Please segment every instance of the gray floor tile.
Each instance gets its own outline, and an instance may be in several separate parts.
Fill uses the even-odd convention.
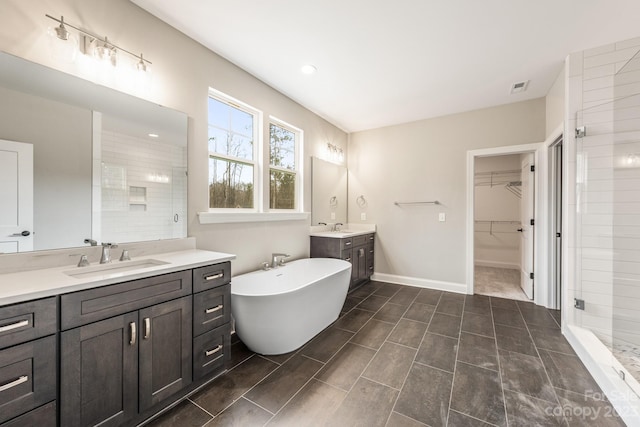
[[[347,312],[363,301],[363,298],[360,298],[349,295],[346,299],[341,311],[343,312]]]
[[[422,322],[418,322],[402,318],[398,323],[393,331],[387,339],[388,341],[400,344],[417,349],[419,347],[425,332],[427,328],[428,324]]]
[[[534,398],[526,395],[505,390],[505,394],[508,422],[510,427],[528,427],[532,426],[549,427],[567,427],[566,421],[562,415],[562,408],[558,404]]]
[[[417,288],[408,287],[404,287],[396,293],[389,301],[396,304],[402,305],[406,307],[410,305],[419,293],[421,289]]]
[[[537,348],[549,350],[566,354],[575,355],[575,352],[560,330],[556,328],[545,328],[530,326],[529,329],[530,333]]]
[[[227,369],[231,369],[244,361],[250,357],[255,353],[247,348],[245,344],[241,341],[237,341],[231,345],[231,357],[227,364]]]
[[[444,292],[436,290],[430,289],[421,289],[419,293],[414,301],[415,302],[432,305],[437,306],[438,303],[443,293]]]
[[[316,380],[311,380],[282,409],[268,424],[270,426],[294,427],[330,425],[328,421],[340,405],[345,397],[347,393],[336,388]]]
[[[147,424],[148,427],[171,427],[177,425],[187,427],[201,427],[213,418],[208,414],[190,401],[186,400],[181,403],[174,408]]]
[[[540,358],[519,353],[504,351],[500,351],[500,365],[503,385],[506,390],[509,390],[551,402],[557,403],[556,395],[543,364]]]
[[[461,317],[456,316],[452,316],[436,312],[433,316],[429,325],[428,330],[429,332],[443,335],[448,336],[455,338],[458,338],[460,330]]]
[[[373,288],[365,284],[353,291],[348,294],[348,297],[351,297],[363,299],[369,296],[378,289],[377,288]]]
[[[371,381],[361,377],[342,402],[327,424],[329,426],[384,426],[389,416],[398,395],[398,391],[386,386]]]
[[[482,295],[466,295],[465,300],[464,311],[467,312],[483,315],[490,315],[491,308],[490,301],[489,297]]]
[[[227,427],[232,426],[236,427],[253,426],[264,426],[274,415],[244,398],[240,398],[205,426],[208,427]],[[176,424],[173,426],[182,426],[182,424]]]
[[[407,347],[388,342],[386,342],[376,354],[371,362],[363,373],[362,376],[393,388],[400,389],[411,366],[417,351]]]
[[[500,308],[493,308],[493,317],[495,325],[504,325],[512,327],[521,328],[526,328],[526,326],[523,318],[519,311]]]
[[[426,427],[426,425],[396,412],[392,412],[387,422],[386,427]]]
[[[521,306],[521,312],[524,319],[527,325],[537,327],[559,329],[559,327],[552,315],[551,315],[547,309],[539,306],[532,306],[534,307],[523,309]]]
[[[401,285],[385,283],[377,289],[374,293],[376,295],[382,296],[393,297],[399,290],[403,288]]]
[[[495,330],[498,349],[517,352],[533,356],[537,356],[538,354],[533,342],[530,337],[527,329],[516,328],[495,324]]]
[[[493,371],[458,362],[455,374],[451,399],[451,409],[478,419],[497,425],[502,426],[506,425],[506,416],[501,384],[498,372]]]
[[[386,303],[374,316],[375,319],[395,324],[401,319],[406,310],[406,306],[390,303]]]
[[[204,389],[194,395],[191,399],[197,404],[210,413],[216,415],[245,393],[278,367],[278,365],[257,355],[255,355],[224,375],[219,377]]]
[[[545,350],[540,350],[540,356],[554,387],[572,391],[579,394],[592,393],[600,391],[599,387],[591,376],[578,357],[576,356],[553,352]]]
[[[458,352],[458,360],[467,363],[488,369],[498,371],[498,354],[495,340],[496,339],[462,332],[460,336],[460,340]]]
[[[333,327],[329,327],[318,335],[309,343],[304,346],[300,352],[300,353],[322,362],[328,361],[347,341],[353,337],[355,333]]]
[[[355,383],[376,353],[374,350],[350,343],[348,343],[316,374],[316,378],[333,386],[344,390],[348,392]]]
[[[393,329],[394,325],[390,323],[374,319],[369,320],[351,339],[350,342],[355,343],[378,350],[379,349]]]
[[[246,398],[273,413],[275,413],[310,379],[322,368],[323,364],[317,361],[301,355],[295,355],[245,394]]]
[[[491,314],[486,315],[482,315],[471,312],[464,312],[462,322],[462,331],[484,336],[493,337],[495,336],[494,331],[494,326]]]
[[[390,298],[376,295],[371,295],[362,301],[357,307],[358,309],[377,312]]]
[[[446,426],[453,375],[438,369],[418,364],[413,364],[395,405],[394,411],[433,427]]]
[[[373,315],[375,313],[370,311],[364,310],[360,310],[357,306],[334,323],[333,327],[345,330],[356,333]]]
[[[447,427],[492,427],[492,425],[479,420],[460,413],[454,410],[450,410],[449,415]]]
[[[265,358],[281,365],[295,355],[297,351],[293,351],[285,354],[275,355],[260,355]]]
[[[422,322],[429,323],[433,314],[435,310],[435,306],[414,302],[409,307],[407,311],[405,312],[403,317],[408,319]]]
[[[453,373],[455,366],[458,343],[458,339],[435,334],[427,333],[424,338],[418,350],[415,360],[415,362],[427,365]]]
[[[500,308],[513,310],[517,311],[518,310],[518,306],[516,301],[514,300],[495,297],[490,297],[492,308]]]
[[[456,316],[461,316],[462,314],[464,303],[464,295],[443,294],[438,303],[436,310],[437,313],[441,313]]]

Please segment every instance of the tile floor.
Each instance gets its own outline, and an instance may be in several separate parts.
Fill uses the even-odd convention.
[[[251,353],[240,341],[233,344],[230,371],[149,425],[154,426],[252,426],[275,425],[302,426],[389,426],[624,426],[560,332],[559,313],[535,306],[531,303],[476,295],[471,296],[376,282],[372,282],[349,294],[340,318],[299,350],[291,354],[266,357]]]
[[[476,294],[498,297],[523,301],[529,301],[529,299],[520,287],[521,275],[520,271],[515,269],[501,268],[481,266],[476,265],[474,268],[474,290]]]

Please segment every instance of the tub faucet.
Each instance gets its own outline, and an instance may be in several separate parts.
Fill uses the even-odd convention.
[[[284,265],[282,263],[283,259],[291,256],[289,254],[279,253],[272,253],[272,257],[271,268],[276,268],[280,265]]]
[[[111,255],[110,250],[113,248],[118,248],[117,244],[111,243],[102,243],[102,253],[101,257],[100,264],[110,263],[111,261]]]

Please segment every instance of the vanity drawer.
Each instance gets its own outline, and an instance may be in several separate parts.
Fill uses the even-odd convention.
[[[208,291],[195,294],[194,299],[193,319],[194,323],[193,330],[193,335],[196,336],[220,326],[230,321],[231,310],[230,297],[230,285],[228,284]]]
[[[344,238],[340,239],[340,248],[343,249],[349,249],[354,246],[354,243],[353,238],[349,237],[351,238]]]
[[[226,362],[230,360],[230,324],[227,324],[194,338],[193,343],[193,380],[196,381],[215,372],[224,372]]]
[[[231,279],[231,267],[230,262],[225,262],[223,263],[197,268],[193,270],[193,292],[199,292],[219,286],[220,286],[230,283]]]
[[[55,401],[54,401],[30,411],[3,424],[2,427],[23,427],[27,426],[50,427],[56,427],[57,414]]]
[[[192,284],[191,269],[178,272],[100,287],[78,292],[61,295],[61,329],[64,330],[129,312],[191,294],[192,290]]]
[[[56,297],[53,297],[44,299],[2,307],[0,309],[0,348],[8,347],[14,345],[55,333],[57,329],[57,302]]]
[[[372,243],[374,239],[374,235],[372,234],[368,234],[366,235],[354,236],[353,239],[353,246],[359,246],[367,244],[371,242]]]
[[[56,362],[57,344],[56,337],[53,335],[0,351],[0,423],[25,413],[56,398]]]

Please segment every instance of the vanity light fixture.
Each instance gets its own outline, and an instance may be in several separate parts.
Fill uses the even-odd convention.
[[[344,160],[344,153],[342,148],[330,143],[327,143],[327,147],[328,159],[329,161],[342,163]]]
[[[45,13],[46,17],[61,24],[55,28],[55,36],[59,39],[65,41],[70,41],[68,27],[77,31],[81,37],[80,50],[85,54],[93,53],[97,58],[104,61],[109,61],[114,67],[116,64],[117,52],[121,51],[133,57],[137,61],[136,66],[139,71],[148,71],[148,66],[152,64],[149,60],[145,59],[142,54],[138,55],[115,44],[109,41],[107,37],[102,38],[69,23],[64,21],[64,16],[59,19]]]

